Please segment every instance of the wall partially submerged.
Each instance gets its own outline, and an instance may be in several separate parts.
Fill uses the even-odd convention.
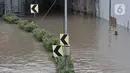
[[[0,0],[0,4],[4,4],[4,0]]]
[[[71,9],[72,9],[83,12],[97,14],[99,17],[99,13],[100,11],[98,5],[99,7],[98,1],[100,0],[68,0],[68,8]],[[5,0],[5,3],[6,11],[16,12],[17,14],[17,12],[22,13],[24,13],[29,12],[25,10],[29,10],[30,6],[30,5],[34,0],[9,0]],[[55,0],[35,0],[36,1],[37,1],[40,6],[41,6],[43,7],[38,7],[43,10],[47,5],[48,7],[48,1],[51,5],[54,1]],[[64,7],[64,0],[57,0],[56,4],[54,5],[59,5],[60,7]]]
[[[79,11],[87,13],[91,13],[96,15],[99,16],[100,9],[99,8],[99,0],[73,0],[73,9]]]
[[[130,24],[130,13],[129,15],[130,11],[130,3],[129,5],[130,1],[128,0],[111,0],[111,16],[115,17],[117,20],[117,24],[127,27],[128,25],[129,22]],[[109,20],[109,0],[100,0],[100,17],[105,19]],[[125,13],[126,11],[125,15],[116,15],[114,12],[114,8],[115,4],[123,4],[126,6],[126,10]],[[129,27],[130,29],[130,26]]]
[[[109,0],[100,0],[100,17],[105,19],[109,20]]]
[[[117,20],[118,24],[119,24],[123,26],[127,27],[128,22],[130,22],[130,3],[129,5],[130,1],[128,0],[113,0],[112,3],[112,16],[114,16]],[[123,15],[115,15],[114,12],[114,5],[116,4],[124,4],[126,7],[126,11],[124,12],[127,12]],[[129,27],[130,29],[130,26]]]
[[[6,0],[4,1],[5,7],[6,12],[11,12],[20,13],[24,13],[24,4],[25,0]]]

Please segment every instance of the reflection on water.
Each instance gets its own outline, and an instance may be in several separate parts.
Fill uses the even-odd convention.
[[[19,29],[19,28],[15,26],[17,25],[9,25],[0,20],[0,73],[56,73],[55,66],[53,62],[48,58],[52,56],[46,53],[42,50],[43,48],[42,44],[37,42],[36,40],[32,39],[31,34],[27,34]]]

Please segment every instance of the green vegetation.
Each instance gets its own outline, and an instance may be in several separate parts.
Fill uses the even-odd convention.
[[[27,20],[21,20],[19,21],[18,22],[19,28],[24,30],[25,26],[26,25],[30,22]]]
[[[13,14],[7,14],[3,16],[3,19],[9,23],[14,24],[18,24],[19,28],[27,32],[32,32],[34,37],[39,41],[44,43],[43,44],[45,48],[48,52],[52,52],[52,45],[59,45],[59,40],[50,32],[46,30],[39,28],[38,29],[38,24],[37,26],[34,22],[30,22],[27,20],[23,20]],[[74,73],[73,68],[73,66],[72,61],[70,55],[68,59],[69,60],[68,63],[69,64],[67,68],[66,67],[65,62],[65,58],[63,57],[54,58],[55,61],[57,66],[58,73]]]
[[[3,15],[3,19],[9,23],[12,24],[17,24],[20,19],[20,18],[13,14],[7,13],[9,14]]]
[[[42,42],[43,35],[44,37],[46,33],[46,31],[45,30],[40,28],[37,28],[33,30],[33,36],[38,40]]]
[[[47,51],[52,52],[53,50],[52,49],[52,45],[59,45],[59,40],[53,37],[51,38],[45,38],[43,43],[45,48],[46,48]]]
[[[66,65],[65,60],[65,58],[63,57],[55,58],[57,59],[57,63],[58,73],[74,73],[73,68],[73,66],[72,61],[70,55],[68,58],[68,67],[64,67],[66,66],[65,63]]]
[[[45,41],[47,39],[55,37],[54,36],[51,32],[47,31],[45,31],[45,35],[42,37],[42,41]]]
[[[34,22],[30,22],[28,23],[24,26],[24,30],[27,32],[31,32],[38,27]]]
[[[27,32],[31,32],[38,27],[34,22],[30,22],[27,20],[19,20],[18,22],[20,30],[21,29],[22,29]]]
[[[4,14],[0,12],[0,17]]]

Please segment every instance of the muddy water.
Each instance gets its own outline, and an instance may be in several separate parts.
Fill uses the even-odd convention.
[[[94,18],[82,17],[79,15],[72,15],[70,14],[68,18],[68,25],[70,37],[72,58],[73,58],[74,68],[76,72],[77,73],[129,73],[130,71],[130,56],[129,58],[130,52],[130,44],[129,46],[130,41],[130,37],[129,32],[126,31],[126,29],[120,26],[118,28],[119,32],[119,36],[114,36],[112,31],[108,31],[109,26],[108,25],[108,21],[102,19]],[[53,15],[49,15],[42,21],[40,21],[40,17],[38,18],[37,19],[37,23],[42,27],[51,31],[57,35],[59,38],[59,34],[63,32],[63,15],[59,14],[55,14]]]
[[[37,41],[33,39],[31,34],[28,34],[22,31],[15,25],[10,25],[6,23],[4,23],[1,19],[0,22],[0,73],[56,73],[55,66],[55,65],[51,60],[51,55],[50,55],[45,52],[44,51],[42,45],[42,43],[38,43]]]

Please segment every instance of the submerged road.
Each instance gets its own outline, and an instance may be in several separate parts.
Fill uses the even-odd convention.
[[[69,14],[68,19],[68,25],[71,45],[71,49],[72,57],[74,65],[74,70],[75,68],[76,73],[130,73],[130,56],[129,58],[130,52],[130,47],[129,42],[130,44],[130,32],[125,29],[124,27],[120,26],[118,26],[119,35],[117,36],[114,35],[114,32],[110,31],[108,31],[109,27],[108,21],[103,19],[93,18],[89,17],[89,18],[84,16],[84,17],[79,16],[81,15],[75,15]],[[63,15],[61,14],[50,14],[42,21],[41,22],[39,16],[37,19],[37,23],[42,27],[53,32],[54,33],[59,37],[59,33],[63,33]]]
[[[127,29],[121,26],[118,26],[119,35],[117,36],[116,37],[112,31],[108,31],[109,26],[107,20],[89,17],[82,17],[79,15],[75,15],[69,14],[68,21],[68,26],[69,30],[68,31],[70,36],[71,48],[71,52],[74,65],[74,69],[76,73],[130,73],[130,56],[129,58],[130,52],[130,44],[129,46],[130,40],[130,32],[126,30]],[[29,35],[23,32],[16,27],[12,25],[9,25],[1,21],[0,22],[0,69],[0,73],[42,73],[55,73],[55,66],[49,58],[48,60],[48,56],[45,52],[41,51],[42,47],[39,47],[40,44],[35,42]],[[40,27],[44,28],[52,32],[58,36],[59,38],[59,34],[64,32],[63,31],[63,15],[58,13],[56,14],[49,14],[44,20],[40,21],[40,17],[36,17],[36,21]],[[32,17],[27,17],[24,19],[28,19],[32,20]]]
[[[10,24],[5,23],[4,21],[0,19],[0,73],[56,73],[56,69],[55,65],[51,60],[51,55],[50,55],[45,52],[44,52],[42,43],[40,43],[33,39],[31,34],[28,34],[19,29],[16,25]]]

